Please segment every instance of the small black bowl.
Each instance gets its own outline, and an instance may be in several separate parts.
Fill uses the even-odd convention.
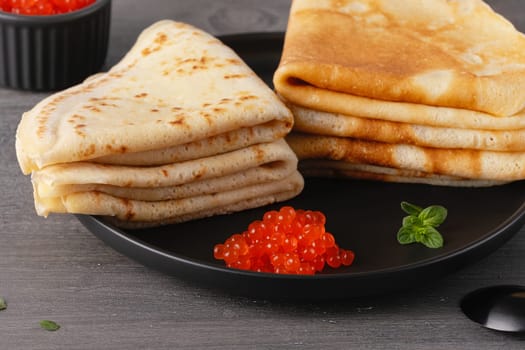
[[[41,91],[60,90],[71,86],[80,82],[90,75],[99,71],[106,59],[109,37],[111,13],[111,0],[97,0],[93,4],[79,10],[63,14],[36,16],[14,14],[0,11],[0,86],[24,90]]]

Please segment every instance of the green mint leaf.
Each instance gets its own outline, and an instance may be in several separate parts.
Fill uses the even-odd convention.
[[[425,225],[429,225],[434,227],[438,227],[442,223],[444,222],[447,216],[447,209],[442,206],[436,205],[432,205],[422,210],[418,216],[422,220]]]
[[[426,231],[425,233],[422,237],[420,242],[429,248],[441,248],[443,245],[443,238],[441,234],[433,227],[428,227],[427,226]]]
[[[397,239],[400,244],[420,243],[430,248],[439,248],[443,246],[444,242],[442,235],[436,229],[440,224],[444,222],[447,217],[447,209],[439,205],[433,205],[423,209],[416,205],[403,201],[401,204],[401,209],[410,215],[403,218],[402,225],[397,234]]]
[[[418,216],[419,214],[423,209],[420,207],[416,205],[409,203],[405,201],[403,201],[402,200],[401,205],[402,210],[408,214]]]
[[[421,243],[423,240],[426,233],[426,227],[422,226],[418,227],[414,230],[414,238],[416,242]]]
[[[3,310],[5,310],[7,308],[7,304],[4,298],[0,297],[0,311]]]
[[[399,230],[397,234],[397,239],[400,244],[409,244],[415,242],[415,240],[412,229],[409,227],[402,226]]]
[[[422,226],[423,224],[422,220],[418,217],[416,216],[410,215],[403,218],[402,225],[403,227],[414,226]]]
[[[43,320],[39,322],[41,328],[46,330],[49,331],[57,331],[60,327],[60,325],[53,321],[49,320]]]

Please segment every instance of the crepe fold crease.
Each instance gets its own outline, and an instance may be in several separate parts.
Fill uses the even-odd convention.
[[[331,176],[348,176],[388,181],[407,181],[446,185],[486,186],[525,179],[525,36],[481,0],[390,1],[384,0],[295,0],[292,4],[281,60],[274,76],[275,89],[295,115],[294,131],[286,138],[300,159],[300,167],[304,173]]]
[[[100,215],[111,217],[118,225],[132,228],[152,226],[179,222],[256,207],[291,198],[302,190],[303,180],[297,169],[297,158],[284,139],[293,126],[293,117],[290,111],[271,89],[265,85],[237,54],[214,37],[188,24],[165,20],[156,23],[143,31],[127,55],[106,73],[97,74],[78,85],[50,96],[23,115],[17,130],[16,147],[18,160],[23,173],[31,175],[37,214],[45,216],[52,212]]]

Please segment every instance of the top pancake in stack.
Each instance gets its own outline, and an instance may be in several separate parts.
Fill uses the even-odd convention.
[[[409,0],[405,1],[373,0],[295,0],[292,5],[282,58],[274,77],[275,88],[293,111],[295,118],[294,131],[287,139],[299,158],[304,174],[341,175],[393,181],[421,182],[447,185],[478,186],[498,184],[525,178],[525,37],[481,0]]]
[[[301,191],[304,182],[297,170],[297,158],[283,139],[293,125],[292,114],[277,97],[233,51],[212,36],[187,24],[161,20],[145,30],[127,55],[107,73],[97,75],[76,86],[48,97],[22,116],[17,132],[16,148],[20,166],[25,174],[32,174],[36,209],[41,216],[53,212],[65,212],[112,216],[120,226],[141,227],[172,223],[260,206],[293,197]]]

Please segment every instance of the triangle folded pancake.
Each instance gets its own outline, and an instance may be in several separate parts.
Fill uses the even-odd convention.
[[[525,36],[514,28],[511,23],[496,13],[481,0],[452,1],[448,0],[413,0],[401,1],[379,0],[296,0],[292,4],[281,61],[274,78],[275,89],[286,99],[295,102],[307,96],[298,96],[303,86],[379,100],[455,108],[481,112],[497,116],[509,116],[519,113],[525,106]],[[292,99],[289,92],[296,89],[298,94]]]
[[[133,228],[148,227],[180,222],[257,207],[288,199],[300,193],[304,185],[302,176],[297,170],[297,158],[284,139],[293,126],[293,114],[278,97],[242,60],[236,53],[212,36],[187,24],[165,20],[156,23],[145,29],[127,55],[106,73],[101,73],[86,79],[83,83],[48,97],[23,116],[17,130],[16,149],[22,173],[31,174],[36,212],[44,217],[51,213],[73,213],[105,216],[119,226]]]
[[[154,226],[185,221],[189,218],[198,218],[210,215],[225,214],[237,210],[252,208],[252,205],[260,206],[291,198],[298,194],[304,186],[302,177],[297,170],[297,158],[284,140],[280,139],[271,143],[258,144],[213,156],[158,166],[131,166],[113,165],[84,162],[52,165],[33,173],[32,180],[34,189],[35,207],[39,215],[46,216],[50,213],[77,213],[117,217],[115,223],[123,227],[133,228]]]
[[[299,172],[294,172],[287,178],[270,183],[264,183],[213,194],[202,195],[189,198],[151,202],[145,201],[124,199],[97,192],[90,192],[76,193],[65,197],[57,211],[62,209],[68,212],[78,212],[96,215],[104,215],[106,220],[120,227],[132,229],[136,229],[178,223],[218,215],[228,214],[252,208],[260,207],[289,199],[297,195],[303,189],[303,179]]]
[[[19,163],[25,174],[52,164],[81,161],[112,155],[151,151],[198,141],[244,128],[249,128],[270,123],[277,139],[292,127],[293,116],[282,103],[276,102],[276,96],[232,50],[210,35],[189,25],[171,21],[160,21],[144,30],[129,53],[107,73],[98,74],[83,83],[48,97],[24,114],[18,127],[16,145]]]
[[[185,193],[189,196],[201,193],[216,193],[222,190],[231,190],[239,187],[280,180],[295,172],[297,168],[297,159],[284,140],[281,139],[272,143],[260,144],[209,157],[159,166],[127,166],[100,164],[85,162],[62,164],[47,167],[32,174],[32,181],[38,198],[62,197],[72,193],[94,191],[115,194],[119,197],[130,199],[141,199],[150,201],[179,198]],[[49,211],[41,209],[40,214],[47,215]],[[172,192],[174,197],[166,196],[166,192]]]

